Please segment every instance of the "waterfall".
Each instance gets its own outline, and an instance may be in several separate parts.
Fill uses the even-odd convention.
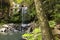
[[[25,21],[25,16],[27,13],[27,9],[29,9],[25,6],[23,7],[22,8],[22,25]]]
[[[29,26],[31,25],[27,23],[27,18],[29,18],[28,15],[29,17],[27,10],[29,8],[24,5],[22,8],[22,19],[21,30],[22,32],[26,32],[27,31]]]
[[[23,27],[27,25],[25,22],[25,16],[27,13],[27,9],[29,9],[25,6],[23,6],[22,9],[22,25]]]

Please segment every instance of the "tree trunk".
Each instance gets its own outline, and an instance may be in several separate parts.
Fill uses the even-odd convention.
[[[54,40],[52,33],[49,26],[47,18],[44,11],[43,10],[41,1],[43,0],[34,0],[37,13],[37,15],[40,26],[42,33],[42,40]]]

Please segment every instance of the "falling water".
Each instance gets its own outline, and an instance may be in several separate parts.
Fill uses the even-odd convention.
[[[27,10],[28,8],[24,5],[22,8],[22,25],[23,27],[27,25],[26,23],[25,25],[25,14],[27,14]]]

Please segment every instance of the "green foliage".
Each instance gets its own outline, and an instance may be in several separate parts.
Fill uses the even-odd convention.
[[[21,21],[21,14],[19,13],[14,13],[10,18],[9,22],[16,23],[20,23]]]
[[[55,1],[56,3],[54,7],[54,13],[53,11],[54,15],[55,19],[54,19],[56,23],[58,23],[59,25],[60,21],[60,6],[59,1]]]
[[[29,18],[26,18],[27,19],[27,21],[30,21],[36,14],[35,8],[34,5],[32,5],[33,4],[33,0],[23,0],[23,1],[22,0],[13,0],[15,3],[21,4],[24,1],[28,5],[28,15],[27,16],[29,15]],[[16,10],[14,11],[14,13],[12,13],[13,14],[13,16],[11,16],[9,20],[6,21],[5,22],[9,21],[8,22],[18,23],[18,22],[20,23],[22,18],[21,16],[21,13],[16,13]],[[7,10],[7,6],[6,5],[2,6],[5,12]],[[4,15],[5,18],[7,15]],[[30,7],[31,6],[31,7]],[[16,8],[17,9],[17,8]],[[6,14],[6,13],[5,14]],[[4,19],[3,20],[4,20]]]
[[[50,27],[54,27],[56,24],[54,20],[50,21],[49,22]]]
[[[30,34],[26,33],[22,36],[25,37],[30,37],[34,35],[32,34],[28,33]]]
[[[16,22],[19,18],[19,16],[14,16],[16,17],[12,17],[11,20]]]
[[[55,19],[49,21],[49,25],[50,25],[50,27],[54,27],[56,25],[56,22],[60,22],[60,0],[42,0],[43,8],[46,14],[50,14],[47,17],[51,16],[50,17],[53,17]],[[35,6],[33,2],[33,0],[14,0],[14,2],[19,4],[23,2],[28,6],[28,15],[27,16],[29,16],[29,18],[25,18],[29,20],[32,19],[34,16],[36,16]],[[41,32],[40,34],[41,30],[37,28],[32,33],[26,33],[23,35],[24,38],[27,38],[27,40],[42,40]],[[3,20],[0,20],[0,24],[2,25],[2,24],[6,23],[7,21],[9,21],[9,22],[13,22],[13,23],[20,23],[22,18],[21,16],[21,13],[16,13],[16,11],[15,10],[13,16],[11,16],[11,18],[9,20],[5,21],[4,19]],[[3,5],[2,8],[1,8],[1,5],[0,5],[0,11],[1,9],[7,10],[7,7],[8,5]],[[17,39],[20,40],[20,39],[17,38],[15,39],[12,39],[14,37],[13,35],[12,37],[10,36],[11,37],[11,40],[17,40]],[[1,40],[3,39],[3,40],[6,40],[4,37],[0,37],[0,38],[2,38]],[[49,20],[50,18],[48,18]],[[20,36],[19,35],[17,37]],[[6,17],[6,16],[3,16]],[[38,35],[36,36],[36,35]],[[8,36],[7,36],[8,37]],[[4,39],[3,38],[4,38]],[[9,38],[8,39],[9,39]],[[58,39],[57,40],[58,40]]]
[[[41,30],[37,28],[36,27],[32,33],[36,33],[37,35],[37,33],[41,32]]]
[[[24,0],[14,0],[14,2],[18,3],[18,4],[22,2]]]
[[[31,33],[25,33],[23,36],[23,38],[27,38],[27,40],[42,40],[42,37],[40,32],[42,31],[38,28],[35,28],[33,32]]]
[[[36,11],[34,5],[31,6],[34,6],[30,8],[29,7],[28,12],[31,17],[35,17],[33,16],[36,15]]]
[[[25,0],[23,1],[29,5],[31,5],[33,2],[33,0]]]

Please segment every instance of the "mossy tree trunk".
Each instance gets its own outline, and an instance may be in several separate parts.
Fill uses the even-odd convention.
[[[42,33],[42,40],[54,40],[52,33],[50,29],[48,21],[44,11],[43,10],[42,2],[41,1],[43,0],[34,0],[36,9],[38,19]]]

